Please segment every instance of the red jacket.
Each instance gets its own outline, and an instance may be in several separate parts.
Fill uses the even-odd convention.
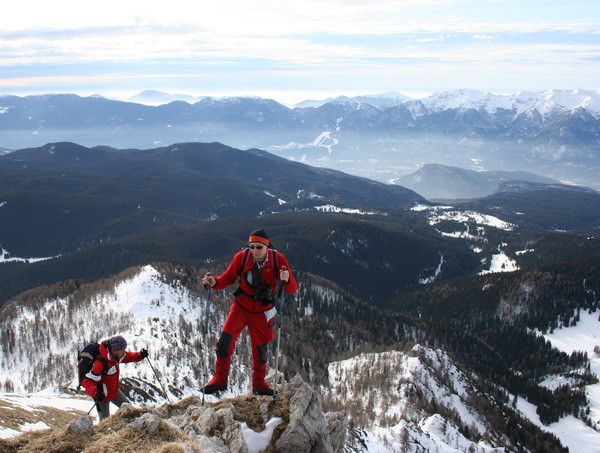
[[[250,252],[247,256],[245,249],[235,254],[233,258],[225,272],[216,278],[216,285],[212,288],[218,290],[234,284],[239,275],[240,279],[239,284],[242,292],[235,296],[237,302],[246,310],[252,312],[260,312],[268,310],[274,306],[272,304],[264,305],[262,301],[254,299],[251,295],[254,294],[254,290],[248,282],[246,277],[248,272],[255,268],[253,256]],[[297,283],[291,271],[290,265],[284,255],[273,249],[268,249],[267,260],[261,272],[261,283],[271,286],[271,294],[274,300],[276,296],[276,289],[279,276],[279,272],[284,265],[289,273],[289,280],[283,287],[285,292],[289,294],[293,294],[297,291],[298,287]],[[278,269],[274,269],[273,253],[277,253],[277,265]],[[247,258],[243,263],[246,254]]]
[[[95,399],[98,392],[98,383],[102,384],[105,398],[100,401],[104,402],[111,401],[117,397],[119,388],[119,363],[139,362],[144,359],[140,357],[138,352],[131,352],[127,351],[124,357],[119,361],[115,360],[109,352],[107,347],[103,344],[100,344],[99,351],[99,355],[106,360],[106,371],[103,375],[104,365],[102,360],[96,360],[93,365],[92,370],[87,374],[82,383],[86,393]]]

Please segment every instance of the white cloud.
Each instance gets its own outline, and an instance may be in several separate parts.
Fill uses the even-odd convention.
[[[295,90],[326,90],[326,85],[348,91],[428,91],[458,87],[493,89],[496,79],[507,83],[507,71],[518,89],[562,87],[598,88],[593,76],[600,66],[600,26],[592,20],[597,7],[579,0],[567,9],[552,4],[539,10],[522,1],[484,2],[472,0],[376,0],[369,2],[354,0],[262,0],[258,2],[243,0],[224,0],[191,7],[188,1],[129,0],[125,2],[110,0],[95,4],[63,0],[48,2],[25,0],[12,5],[0,14],[0,88],[67,86],[85,85],[121,83],[156,89],[169,79],[180,81],[188,78],[218,81],[217,77],[245,77],[249,89],[262,84],[263,91],[271,88],[274,77],[281,88],[295,78]],[[518,74],[531,80],[526,86],[515,79],[515,67],[519,68]],[[561,83],[552,84],[551,73],[563,77]],[[473,77],[487,72],[487,80]],[[475,86],[475,82],[491,84],[485,87]]]
[[[598,29],[598,23],[589,18],[587,24],[580,21],[573,22],[565,18],[559,21],[546,21],[539,17],[525,18],[521,21],[515,21],[516,13],[511,18],[512,22],[503,21],[486,12],[488,7],[482,2],[451,0],[374,0],[369,2],[341,0],[306,0],[301,2],[288,0],[262,0],[258,2],[249,2],[245,0],[222,0],[218,2],[205,2],[194,7],[186,0],[156,1],[129,0],[125,2],[113,0],[94,3],[66,0],[56,0],[49,2],[34,0],[22,0],[3,10],[0,19],[0,28],[4,33],[18,31],[33,32],[41,30],[81,30],[89,28],[102,28],[159,29],[196,28],[223,36],[232,35],[261,35],[265,36],[316,33],[370,34],[445,31],[480,33],[496,31],[505,32],[528,32],[546,30],[567,30]],[[514,6],[506,5],[514,10]]]

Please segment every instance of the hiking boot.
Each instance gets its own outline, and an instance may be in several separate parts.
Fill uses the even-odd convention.
[[[267,388],[260,389],[256,390],[252,390],[255,395],[266,396],[274,396],[275,393],[273,389],[267,387]]]
[[[226,385],[221,385],[221,386],[213,384],[208,384],[202,389],[202,393],[207,394],[213,394],[219,392],[225,391],[227,387]]]

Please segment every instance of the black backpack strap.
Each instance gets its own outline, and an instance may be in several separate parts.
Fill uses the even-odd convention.
[[[108,369],[108,363],[106,359],[100,356],[99,356],[95,359],[101,361],[103,365],[102,373],[100,374],[104,375],[107,373]]]
[[[278,258],[278,254],[277,250],[273,249],[272,250],[273,268],[275,273],[276,279],[277,280],[279,280],[279,275]]]
[[[249,248],[246,248],[244,252],[244,254],[242,258],[241,268],[239,273],[239,277],[241,278],[249,258],[250,258],[251,252]]]
[[[245,268],[249,258],[250,258],[251,252],[249,248],[246,248],[243,255],[242,260],[241,266],[238,277],[241,280]],[[234,297],[239,295],[241,294],[245,294],[250,297],[254,297],[251,295],[243,291],[241,287],[239,280],[238,282],[238,286],[234,292],[233,293]]]

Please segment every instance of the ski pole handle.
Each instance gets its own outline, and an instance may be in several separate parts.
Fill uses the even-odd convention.
[[[283,292],[283,289],[284,283],[283,283],[280,278],[278,284],[279,285],[277,295],[278,298],[280,298]],[[286,266],[282,266],[282,267],[280,271],[281,274],[281,271],[287,270]]]
[[[211,281],[207,280],[209,283],[203,283],[204,288],[208,291],[211,289],[210,282]],[[207,272],[204,277],[203,280],[204,280],[211,276],[211,273],[209,272]]]

